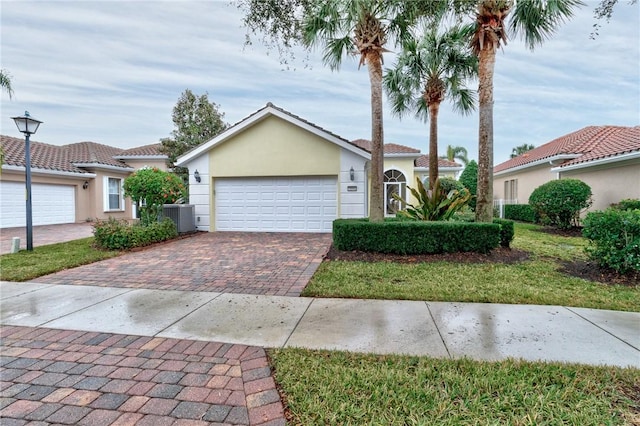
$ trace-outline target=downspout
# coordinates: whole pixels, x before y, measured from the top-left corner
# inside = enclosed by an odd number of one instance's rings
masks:
[[[365,161],[364,168],[363,173],[364,171],[364,213],[364,217],[369,217],[369,183],[370,179],[369,177],[370,161]]]

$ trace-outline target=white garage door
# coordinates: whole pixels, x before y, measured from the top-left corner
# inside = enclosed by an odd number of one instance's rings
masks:
[[[32,184],[32,217],[34,226],[39,225],[70,223],[75,222],[75,193],[74,186],[60,185]],[[0,182],[0,205],[0,227],[5,228],[26,226],[25,184],[14,182]]]
[[[337,181],[335,177],[281,177],[277,178],[235,178],[215,180],[215,216],[216,230],[221,231],[284,232],[332,232],[332,221],[337,218]]]

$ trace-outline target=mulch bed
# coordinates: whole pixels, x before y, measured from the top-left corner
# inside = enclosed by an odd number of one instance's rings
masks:
[[[513,264],[527,260],[530,256],[529,252],[515,249],[497,248],[488,254],[474,253],[450,253],[423,255],[405,255],[363,252],[359,251],[341,251],[332,246],[325,257],[326,261],[338,260],[347,261],[376,262],[412,263],[433,262],[470,263],[494,263]],[[567,275],[605,284],[638,287],[640,283],[640,273],[619,274],[614,271],[600,268],[596,262],[580,261],[563,262],[559,270]],[[561,230],[549,227],[541,228],[540,232],[544,232],[564,236],[581,237],[581,227],[567,230]]]

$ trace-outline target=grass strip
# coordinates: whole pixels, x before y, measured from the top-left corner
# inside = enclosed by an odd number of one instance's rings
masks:
[[[511,265],[491,263],[485,264],[466,264],[443,262],[404,264],[385,262],[370,263],[364,262],[330,261],[322,263],[303,292],[302,296],[317,297],[443,301],[489,303],[556,305],[630,311],[640,311],[640,292],[638,288],[616,285],[607,285],[567,276],[558,272],[556,263],[550,260],[533,260]]]
[[[31,252],[23,250],[13,254],[5,254],[0,257],[0,279],[6,281],[28,281],[44,275],[118,256],[121,252],[99,250],[93,247],[94,236],[82,239],[37,247]]]
[[[467,360],[446,360],[423,357],[366,355],[343,352],[315,351],[300,349],[279,349],[269,351],[277,382],[284,394],[289,414],[289,424],[302,425],[323,424],[360,425],[628,425],[640,421],[640,370],[555,363],[540,363],[511,360],[499,362],[483,362]]]

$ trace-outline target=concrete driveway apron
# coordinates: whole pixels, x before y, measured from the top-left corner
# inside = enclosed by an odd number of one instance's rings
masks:
[[[131,252],[118,257],[38,278],[37,283],[54,284],[67,284],[171,290],[211,291],[225,293],[240,293],[266,295],[299,296],[331,245],[331,234],[267,233],[245,233],[235,232],[213,233],[200,232],[191,236]]]

